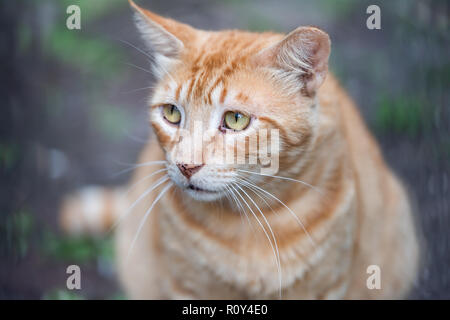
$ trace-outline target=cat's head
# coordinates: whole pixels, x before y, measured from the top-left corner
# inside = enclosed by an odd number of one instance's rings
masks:
[[[197,200],[212,201],[251,183],[258,185],[271,175],[296,176],[298,164],[313,139],[316,122],[316,93],[326,77],[330,50],[330,40],[326,33],[314,27],[299,27],[287,35],[271,33],[256,33],[237,31],[212,32],[194,29],[190,26],[157,15],[130,2],[135,11],[136,22],[145,42],[152,51],[152,67],[157,79],[150,104],[150,121],[158,140],[166,155],[169,176],[180,188]]]

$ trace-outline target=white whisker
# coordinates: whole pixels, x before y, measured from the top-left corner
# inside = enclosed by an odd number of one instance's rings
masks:
[[[133,170],[137,168],[142,167],[148,166],[162,164],[160,165],[166,164],[166,161],[160,160],[162,161],[153,161],[136,164],[133,164],[132,167],[120,171],[117,173],[113,175],[116,176],[117,176]],[[131,165],[129,164],[124,164],[127,165]]]
[[[123,94],[127,94],[136,92],[144,90],[153,89],[156,87],[152,86],[148,86],[146,87],[138,88],[127,91],[121,92]]]
[[[309,240],[314,247],[316,246],[315,243],[307,230],[304,225],[296,214],[283,202],[275,196],[269,192],[250,182],[244,179],[238,179],[248,185],[251,185],[261,191],[268,195],[272,198],[274,199],[286,208],[291,214],[301,227],[305,233],[308,237]]]
[[[137,69],[145,72],[150,74],[154,74],[151,71],[139,66],[138,66],[128,62],[123,64],[133,67]]]
[[[162,168],[164,169],[160,169],[142,178],[136,182],[132,184],[126,192],[125,195],[129,194],[132,190],[134,190],[137,185],[142,182],[150,178],[159,173],[164,172],[169,170],[166,168]]]
[[[126,129],[123,130],[123,131],[125,135],[129,138],[134,141],[142,144],[145,144],[149,141],[143,138],[140,138],[132,134]]]
[[[266,205],[267,206],[271,209],[272,212],[276,213],[276,212],[268,202],[266,201],[267,195],[266,195],[257,189],[252,186],[250,184],[246,187],[253,191],[253,193],[255,193]]]
[[[249,171],[247,170],[237,169],[237,171],[264,176],[274,178],[276,178],[289,181],[297,182],[302,184],[322,194],[324,192],[318,188],[312,185],[301,180],[299,180],[287,177],[278,176],[274,175],[270,175],[261,173]]]
[[[116,39],[119,41],[130,46],[138,51],[147,57],[151,60],[153,61],[153,57],[149,54],[143,50],[134,45],[129,42],[125,40],[120,39]]]
[[[152,63],[156,63],[155,58],[143,50],[134,45],[127,41],[121,39],[117,39],[123,43],[128,45],[135,49],[139,52],[146,56],[148,58],[149,58]],[[175,82],[173,78],[167,70],[161,65],[158,66],[161,68],[173,82]],[[147,71],[149,72],[153,74],[153,73],[148,70]]]
[[[252,231],[254,236],[256,236],[256,234],[252,224],[249,218],[247,213],[231,188],[227,187],[226,187],[229,191],[233,198],[236,204],[238,210],[241,216],[241,220],[242,219],[242,215],[243,213]]]
[[[136,234],[132,242],[127,254],[126,261],[128,261],[128,259],[132,250],[133,249],[136,242],[141,231],[148,216],[151,212],[153,208],[156,204],[166,192],[169,189],[174,185],[170,182],[160,193],[155,199],[149,208],[144,215],[139,226]]]
[[[253,210],[248,203],[233,186],[231,186],[236,192],[239,197],[241,198],[255,218],[262,229],[267,238],[269,242],[275,257],[277,267],[279,275],[279,279],[281,279],[281,272],[279,260],[279,255],[277,254],[278,250],[278,246],[276,250],[273,243],[271,239],[265,228],[254,212]],[[236,186],[238,188],[243,192],[249,197],[247,193],[238,185],[233,183],[232,185]],[[271,233],[274,239],[274,241],[276,241],[272,231]],[[280,286],[280,299],[281,297],[281,284]],[[268,225],[268,226],[271,231],[270,225]]]
[[[168,175],[164,175],[164,176],[159,179],[159,180],[143,193],[137,198],[129,208],[129,209],[122,214],[120,216],[115,222],[111,228],[110,227],[110,231],[116,228],[125,218],[134,208],[138,203],[155,189],[160,185],[169,179]]]

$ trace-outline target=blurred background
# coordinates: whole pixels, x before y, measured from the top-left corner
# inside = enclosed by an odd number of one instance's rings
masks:
[[[0,8],[1,102],[0,125],[0,299],[126,299],[115,280],[114,257],[111,235],[100,238],[77,238],[65,236],[58,227],[58,205],[65,194],[88,184],[116,185],[127,182],[128,174],[116,175],[119,171],[133,164],[149,133],[146,101],[150,92],[143,88],[152,85],[152,75],[142,70],[150,68],[146,57],[124,41],[144,48],[133,23],[131,10],[126,0],[41,0],[1,1]],[[332,40],[331,69],[357,102],[368,125],[381,144],[386,160],[406,185],[417,208],[417,220],[424,248],[424,265],[410,299],[450,299],[450,124],[449,91],[450,77],[449,0],[421,0],[372,1],[350,0],[287,1],[264,0],[255,1],[215,0],[140,0],[138,4],[155,12],[204,29],[216,30],[230,28],[287,32],[301,25],[316,25],[328,32]],[[80,265],[82,272],[82,290],[66,290],[66,267],[72,264]],[[68,30],[66,9],[71,3],[81,7],[81,30]],[[375,3],[381,8],[381,30],[368,30],[366,8]]]

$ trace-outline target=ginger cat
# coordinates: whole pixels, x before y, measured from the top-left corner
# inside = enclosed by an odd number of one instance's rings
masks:
[[[328,71],[330,40],[326,33],[314,27],[300,27],[288,34],[227,31],[214,32],[199,30],[143,9],[130,1],[143,39],[153,52],[152,61],[157,80],[149,107],[151,124],[157,139],[150,139],[142,152],[131,182],[132,186],[126,197],[121,197],[122,190],[87,189],[65,201],[62,213],[62,225],[69,231],[89,230],[96,232],[109,226],[122,215],[116,231],[118,273],[128,296],[141,299],[381,299],[405,298],[414,281],[419,263],[419,248],[410,205],[404,188],[386,165],[376,142],[368,131],[353,102]],[[221,148],[218,137],[225,137],[225,151],[236,151],[235,141],[247,141],[246,137],[263,129],[279,131],[278,171],[274,174],[262,174],[262,164],[218,164],[215,153],[194,149],[193,153],[201,160],[196,163],[179,156],[175,149],[184,150],[191,148],[187,139],[180,137],[179,130],[193,132],[196,121],[216,135],[210,142],[212,151]],[[371,264],[379,267],[381,289],[368,289],[368,268]]]

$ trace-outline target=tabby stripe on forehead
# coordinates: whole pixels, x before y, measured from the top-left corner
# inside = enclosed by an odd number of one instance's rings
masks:
[[[213,91],[215,90],[220,83],[224,84],[224,88],[226,83],[226,78],[229,78],[237,68],[237,64],[236,60],[233,60],[230,64],[230,65],[225,67],[221,74],[218,76],[216,80],[210,88],[208,92],[207,99],[207,101],[211,104],[212,100],[211,96]],[[220,103],[223,103],[227,92],[225,87],[225,92],[223,91],[220,99]]]
[[[186,93],[186,100],[189,100],[190,97],[192,92],[193,87],[196,81],[196,77],[193,76],[190,80],[189,86]]]
[[[200,61],[203,57],[203,55],[198,55],[198,56],[194,62],[193,61],[193,66],[191,71],[194,76],[199,70],[200,68]]]
[[[212,104],[212,96],[211,98],[212,93],[214,90],[222,80],[222,77],[219,76],[216,80],[211,87],[211,88],[208,93],[207,98],[208,103],[211,104]]]
[[[175,92],[175,100],[178,101],[179,101],[181,89],[182,89],[182,84],[179,84]]]
[[[190,99],[200,98],[203,91],[203,89],[202,91],[204,85],[203,83],[207,76],[206,77],[207,71],[208,70],[202,69],[197,76],[193,85],[190,93],[189,96]]]
[[[224,85],[221,96],[220,97],[220,101],[219,99],[220,104],[223,104],[225,100],[225,98],[227,94],[227,89]]]
[[[198,78],[198,81],[196,81],[195,88],[193,93],[193,97],[195,98],[199,98],[201,97],[204,90],[205,83],[208,77],[207,76],[207,70],[203,70]]]
[[[240,92],[240,93],[236,95],[236,99],[241,101],[241,102],[245,104],[246,103],[248,103],[249,99],[249,97],[242,92]]]
[[[195,61],[191,70],[193,74],[192,77],[196,79],[194,84],[192,84],[188,91],[188,97],[200,98],[203,94],[206,104],[212,104],[212,100],[211,95],[218,85],[222,83],[225,84],[227,78],[228,78],[235,72],[238,67],[240,59],[241,60],[246,57],[240,54],[221,68],[218,72],[219,75],[212,85],[209,89],[207,94],[205,96],[206,88],[206,83],[208,79],[208,75],[211,74],[213,69],[221,65],[226,61],[226,57],[221,54],[222,50],[215,54],[213,60],[205,60],[208,56],[205,54],[198,56]],[[253,41],[250,41],[234,45],[237,52],[250,48]],[[227,42],[222,45],[223,48],[228,48],[231,44]],[[201,63],[203,63],[203,68],[200,68]],[[214,61],[217,59],[221,61],[218,62]],[[198,71],[201,74],[198,76]]]
[[[205,104],[212,104],[212,94],[217,87],[221,84],[225,85],[227,80],[248,58],[244,51],[252,52],[255,48],[255,45],[262,46],[259,44],[255,44],[251,38],[251,40],[236,44],[234,48],[238,53],[236,57],[224,65],[222,67],[221,65],[226,61],[227,57],[221,55],[222,50],[214,55],[214,58],[208,57],[207,52],[204,52],[197,57],[191,70],[192,74],[191,79],[195,79],[191,83],[187,91],[187,98],[190,99],[195,98],[200,99],[203,95]],[[206,88],[209,77],[217,66],[221,66],[217,72],[218,76],[208,90]],[[220,103],[223,103],[227,93],[225,88],[220,99]],[[225,42],[222,46],[227,48],[231,45]],[[209,93],[205,94],[207,90]]]

